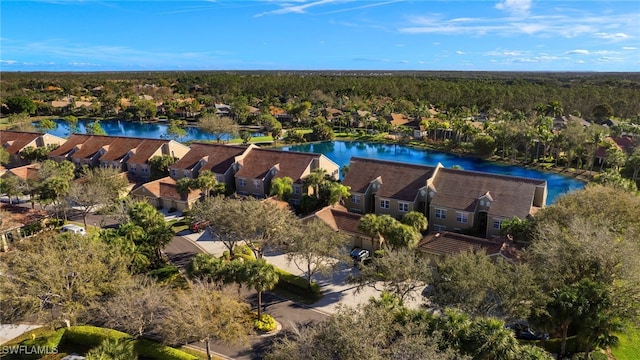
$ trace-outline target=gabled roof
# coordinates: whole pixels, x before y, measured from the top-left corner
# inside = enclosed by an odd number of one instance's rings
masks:
[[[366,237],[367,235],[361,232],[358,228],[359,222],[363,215],[348,212],[348,211],[344,206],[338,205],[331,206],[327,206],[305,217],[303,221],[315,218],[321,220],[336,231],[340,231],[349,233],[355,235]]]
[[[198,190],[191,190],[187,196],[181,196],[176,189],[176,181],[170,177],[165,177],[160,179],[143,184],[132,192],[132,194],[137,195],[152,196],[156,198],[169,199],[181,201],[189,201],[199,199],[201,192]]]
[[[92,135],[76,134],[72,134],[63,144],[56,149],[50,152],[48,156],[65,156],[77,146],[77,145],[82,144],[89,139]]]
[[[406,115],[397,113],[391,113],[389,117],[390,117],[390,121],[391,125],[398,126],[405,125],[409,123],[411,121]]]
[[[422,251],[432,254],[439,255],[454,255],[469,251],[484,251],[489,256],[501,256],[510,261],[515,261],[519,259],[520,255],[520,251],[518,247],[506,239],[492,240],[484,239],[456,233],[446,232],[441,233],[433,233],[426,236],[422,239],[417,248]]]
[[[382,184],[378,190],[377,195],[384,198],[390,198],[408,201],[413,201],[416,197],[420,189],[426,186],[426,180],[432,177],[435,169],[434,167],[387,161],[352,157],[349,166],[349,170],[342,182],[343,185],[350,186],[352,192],[365,193],[371,182],[376,179],[380,180]]]
[[[143,164],[147,162],[153,155],[157,151],[165,144],[168,144],[172,142],[172,140],[157,139],[144,139],[135,149],[134,153],[127,161],[127,163],[136,164]],[[169,153],[164,155],[170,155]]]
[[[43,134],[39,133],[27,132],[9,131],[0,131],[0,145],[4,147],[6,151],[10,154],[15,155],[22,151],[24,147],[35,140]]]
[[[176,169],[191,170],[201,159],[206,158],[206,163],[200,169],[200,171],[207,170],[220,174],[224,174],[235,161],[235,157],[240,155],[246,151],[247,147],[238,146],[215,144],[209,144],[195,143],[190,146],[188,153],[169,168]]]
[[[110,145],[108,151],[102,156],[100,158],[101,161],[113,161],[120,160],[126,156],[130,150],[135,148],[140,145],[144,139],[138,138],[133,138],[117,137]]]
[[[18,177],[23,180],[32,179],[36,179],[38,176],[38,172],[40,168],[40,164],[36,163],[10,169],[5,174],[11,174]]]
[[[79,150],[72,154],[71,157],[73,159],[84,159],[93,157],[99,150],[115,141],[115,137],[101,136],[92,136],[79,146]]]
[[[473,212],[477,207],[478,199],[489,192],[493,200],[487,214],[505,217],[515,217],[524,218],[531,213],[536,187],[547,185],[545,180],[509,176],[460,170],[439,168],[432,185],[436,192],[431,202],[431,206],[451,208],[460,210]]]
[[[241,161],[242,166],[236,174],[237,177],[259,179],[263,179],[274,166],[278,166],[279,169],[276,177],[289,177],[295,182],[300,181],[305,171],[310,167],[313,160],[323,155],[319,154],[263,149],[252,149]]]

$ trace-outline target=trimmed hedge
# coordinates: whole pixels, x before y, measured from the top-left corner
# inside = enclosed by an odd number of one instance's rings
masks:
[[[74,326],[66,330],[63,337],[66,344],[68,343],[94,347],[99,345],[106,339],[117,339],[132,338],[130,335],[116,330],[89,326]],[[166,346],[156,342],[144,339],[134,340],[134,349],[139,356],[142,357],[160,360],[197,360],[197,357],[177,349]]]
[[[308,282],[303,278],[294,275],[286,271],[276,267],[276,271],[279,277],[279,281],[275,288],[280,288],[287,291],[295,294],[304,298],[312,300],[316,300],[321,297],[320,288],[316,282],[312,282],[311,290],[309,289]]]
[[[15,359],[38,359],[42,357],[42,354],[36,354],[37,351],[42,351],[52,353],[57,352],[66,329],[62,328],[57,330],[53,330],[45,328],[38,328],[28,332],[13,340],[2,345],[8,347],[3,351],[7,352],[4,355],[0,353],[0,358]],[[16,350],[21,347],[25,347],[35,353],[32,354],[24,354],[12,353],[11,348]]]

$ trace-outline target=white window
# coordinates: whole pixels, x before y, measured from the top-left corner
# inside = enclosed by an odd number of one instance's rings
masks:
[[[468,213],[462,212],[456,212],[456,221],[460,223],[467,223],[468,221]]]
[[[409,210],[409,203],[399,202],[398,205],[398,211],[403,212],[408,212]]]
[[[447,231],[446,230],[446,226],[440,225],[438,225],[434,224],[433,227],[434,231],[439,232]]]
[[[493,228],[495,229],[499,229],[497,230],[501,229],[501,227],[502,219],[494,219],[493,224]]]
[[[294,184],[293,189],[294,194],[300,194],[301,192],[301,187],[299,185],[295,185]]]
[[[356,204],[360,204],[360,195],[352,195],[351,198],[352,203]]]
[[[242,187],[246,187],[247,185],[246,180],[244,179],[239,179],[239,186]]]
[[[387,209],[389,209],[390,204],[389,201],[390,200],[380,200],[380,208]]]
[[[446,219],[446,210],[444,209],[437,209],[436,207],[435,212],[435,218],[440,219]]]
[[[261,184],[260,180],[253,180],[253,182],[254,188],[259,189],[260,187],[260,182]]]

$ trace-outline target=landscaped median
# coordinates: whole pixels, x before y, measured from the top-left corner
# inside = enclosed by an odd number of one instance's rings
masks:
[[[130,339],[133,343],[134,351],[139,357],[162,360],[199,360],[199,356],[146,339],[136,339],[125,333],[115,330],[90,326],[71,326],[73,327],[54,330],[45,327],[32,330],[2,345],[2,352],[0,356],[4,359],[39,359],[46,355],[46,359],[61,359],[65,354],[76,353],[84,353],[99,345],[104,341],[109,339],[114,340]]]

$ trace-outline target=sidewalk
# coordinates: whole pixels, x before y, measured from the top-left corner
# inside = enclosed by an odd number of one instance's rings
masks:
[[[335,313],[340,305],[352,307],[367,303],[370,297],[378,297],[381,292],[371,287],[362,288],[359,292],[356,293],[357,285],[347,283],[347,278],[351,275],[357,275],[358,270],[354,267],[350,267],[346,266],[326,277],[317,274],[312,277],[320,286],[323,297],[317,302],[308,307],[329,314]],[[208,232],[183,235],[186,238],[190,240],[207,252],[215,256],[221,256],[227,248],[219,241],[214,241]],[[295,275],[303,276],[305,272],[301,270],[292,262],[287,261],[286,255],[279,253],[267,253],[264,257],[266,261],[282,269]],[[419,307],[422,302],[422,295],[418,292],[414,295],[414,299],[406,302],[407,307],[415,308]]]

